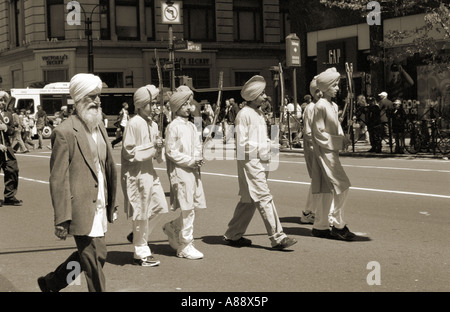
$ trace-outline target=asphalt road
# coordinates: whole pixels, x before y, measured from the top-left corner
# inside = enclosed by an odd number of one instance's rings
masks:
[[[107,228],[108,257],[105,269],[108,292],[258,292],[406,292],[450,291],[450,251],[448,245],[450,234],[450,188],[450,160],[411,158],[382,158],[340,157],[352,184],[345,212],[345,218],[350,229],[359,235],[353,243],[311,237],[311,225],[298,222],[310,184],[302,153],[280,153],[278,170],[270,173],[270,187],[285,232],[299,241],[287,251],[272,250],[260,216],[256,213],[245,235],[253,241],[252,247],[236,248],[222,244],[222,237],[238,199],[236,163],[230,153],[224,160],[210,160],[201,168],[208,208],[196,215],[194,235],[196,247],[206,255],[202,260],[190,260],[177,258],[161,229],[164,223],[178,216],[178,212],[171,212],[163,216],[160,227],[155,230],[150,239],[151,252],[162,262],[159,267],[145,268],[132,265],[132,245],[125,239],[131,228],[131,221],[126,219],[121,206],[118,220]],[[63,242],[53,235],[53,215],[48,183],[50,150],[46,149],[18,155],[20,170],[20,183],[17,197],[25,201],[22,207],[4,206],[0,208],[0,292],[39,292],[36,279],[56,268],[76,247],[72,237]],[[167,192],[168,182],[164,164],[154,164]],[[64,292],[88,291],[83,275],[79,284],[67,287]],[[120,152],[117,146],[114,152],[117,165],[120,170]],[[122,203],[123,197],[119,187],[118,202]]]

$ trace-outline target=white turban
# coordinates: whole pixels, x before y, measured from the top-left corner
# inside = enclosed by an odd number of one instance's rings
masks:
[[[188,101],[193,94],[192,90],[183,88],[173,93],[169,100],[171,112],[175,113],[179,110],[182,105]]]
[[[156,98],[157,97],[159,93],[159,89],[157,88],[153,85],[145,85],[147,86],[140,87],[134,94],[133,99],[136,110],[137,109],[144,107],[148,104],[152,102],[152,100]]]
[[[90,74],[81,73],[73,76],[70,82],[69,87],[69,91],[71,96],[75,103],[79,102],[84,96],[92,94],[97,94],[101,93],[102,87],[102,83],[101,79],[97,76]]]
[[[314,97],[315,94],[317,89],[317,76],[315,76],[312,80],[310,84],[310,94]]]
[[[264,91],[266,86],[266,82],[264,78],[262,76],[256,75],[255,75],[246,82],[243,87],[241,91],[241,95],[244,100],[248,101],[252,101],[256,99]]]
[[[323,72],[318,75],[316,81],[317,85],[317,89],[318,89],[323,92],[327,91],[330,86],[340,77],[340,73],[338,72],[337,71],[335,67],[331,68],[329,68]]]
[[[0,91],[0,99],[4,98],[6,103],[7,102],[8,102],[10,97],[8,93],[4,91]]]

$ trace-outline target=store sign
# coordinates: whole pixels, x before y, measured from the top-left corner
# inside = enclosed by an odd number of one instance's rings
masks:
[[[69,56],[66,54],[62,54],[64,55],[45,55],[41,57],[42,61],[42,64],[46,66],[55,66],[66,65],[67,61],[68,63]]]

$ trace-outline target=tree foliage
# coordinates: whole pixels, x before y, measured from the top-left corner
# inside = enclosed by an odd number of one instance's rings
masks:
[[[447,52],[450,47],[450,6],[446,0],[418,0],[414,1],[406,0],[383,0],[377,2],[380,4],[381,16],[384,18],[405,16],[413,14],[425,13],[424,18],[424,24],[411,30],[393,30],[386,33],[383,40],[376,42],[381,48],[379,53],[368,57],[373,63],[382,62],[389,64],[395,62],[401,62],[415,56],[420,56],[424,63],[431,65],[439,71],[446,70],[450,70],[450,53]],[[322,4],[328,7],[335,7],[348,10],[359,11],[364,18],[370,11],[371,7],[367,7],[370,1],[364,0],[341,0],[337,1],[319,0]],[[435,39],[436,32],[440,33],[444,39]],[[407,39],[410,44],[401,44]]]

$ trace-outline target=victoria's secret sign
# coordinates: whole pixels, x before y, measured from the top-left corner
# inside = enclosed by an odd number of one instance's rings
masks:
[[[50,55],[42,56],[42,60],[47,66],[58,65],[64,65],[65,61],[67,61],[69,57],[67,57],[69,56],[65,54],[63,55]]]

